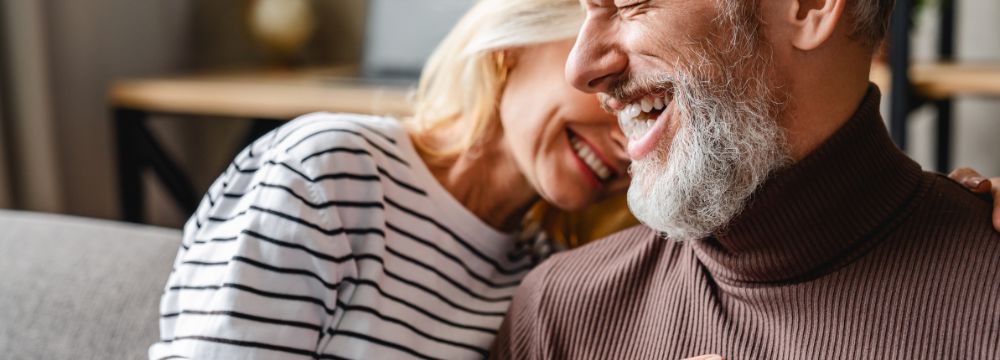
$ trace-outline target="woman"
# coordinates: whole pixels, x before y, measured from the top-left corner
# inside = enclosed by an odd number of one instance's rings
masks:
[[[150,349],[150,358],[436,358],[484,357],[518,283],[546,250],[532,242],[535,232],[523,231],[523,221],[539,199],[560,210],[575,211],[622,191],[628,184],[622,134],[613,117],[601,111],[596,98],[574,90],[563,78],[563,67],[582,17],[579,4],[572,0],[487,0],[479,3],[466,15],[430,58],[417,93],[415,116],[403,126],[394,119],[354,115],[308,114],[266,135],[244,150],[211,188],[187,227],[161,306],[161,341]]]
[[[161,304],[161,340],[150,349],[150,358],[262,359],[267,358],[465,358],[484,357],[518,282],[546,251],[544,241],[536,241],[536,225],[560,224],[564,238],[586,240],[575,222],[543,210],[538,215],[529,211],[539,200],[562,211],[578,211],[606,198],[618,205],[627,182],[623,137],[614,119],[600,109],[596,98],[576,91],[563,80],[563,68],[582,16],[576,0],[483,0],[468,13],[431,57],[418,90],[415,116],[403,125],[393,119],[343,114],[311,114],[298,119],[260,139],[243,151],[211,188],[187,228]],[[614,230],[633,220],[603,213]]]

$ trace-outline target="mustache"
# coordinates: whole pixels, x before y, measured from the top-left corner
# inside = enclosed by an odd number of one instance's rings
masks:
[[[608,98],[612,98],[622,103],[628,103],[634,100],[649,94],[656,94],[660,93],[673,92],[678,77],[664,73],[651,76],[636,76],[629,74],[625,74],[613,80],[609,87],[608,91],[601,99],[602,107]]]

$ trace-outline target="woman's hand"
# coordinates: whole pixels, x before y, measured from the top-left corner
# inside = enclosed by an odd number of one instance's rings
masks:
[[[973,192],[979,194],[986,194],[991,196],[993,200],[992,224],[997,231],[1000,231],[1000,177],[986,178],[971,168],[962,167],[955,170],[949,174],[950,178],[962,184]]]

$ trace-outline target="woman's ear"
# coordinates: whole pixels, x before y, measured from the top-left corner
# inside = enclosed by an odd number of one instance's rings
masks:
[[[796,49],[804,51],[816,50],[833,36],[844,15],[846,0],[787,0],[790,4],[786,15],[786,19],[792,27],[791,43]]]
[[[516,49],[503,49],[494,51],[494,55],[496,58],[497,64],[499,68],[508,70],[508,71],[516,66],[517,62],[518,55]]]
[[[506,49],[501,50],[497,50],[493,52],[496,64],[497,76],[502,86],[505,85],[511,70],[515,64],[515,57],[512,50]]]

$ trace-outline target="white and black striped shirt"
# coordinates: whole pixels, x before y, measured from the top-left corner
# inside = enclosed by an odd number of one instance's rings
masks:
[[[531,266],[528,258],[515,256],[516,240],[489,227],[465,208],[438,183],[417,154],[404,129],[395,119],[353,115],[319,113],[304,116],[262,137],[243,151],[209,190],[195,214],[185,226],[184,239],[161,302],[160,326],[162,340],[150,348],[151,359],[270,359],[323,358],[327,359],[470,358],[484,357],[508,307],[514,289]]]

